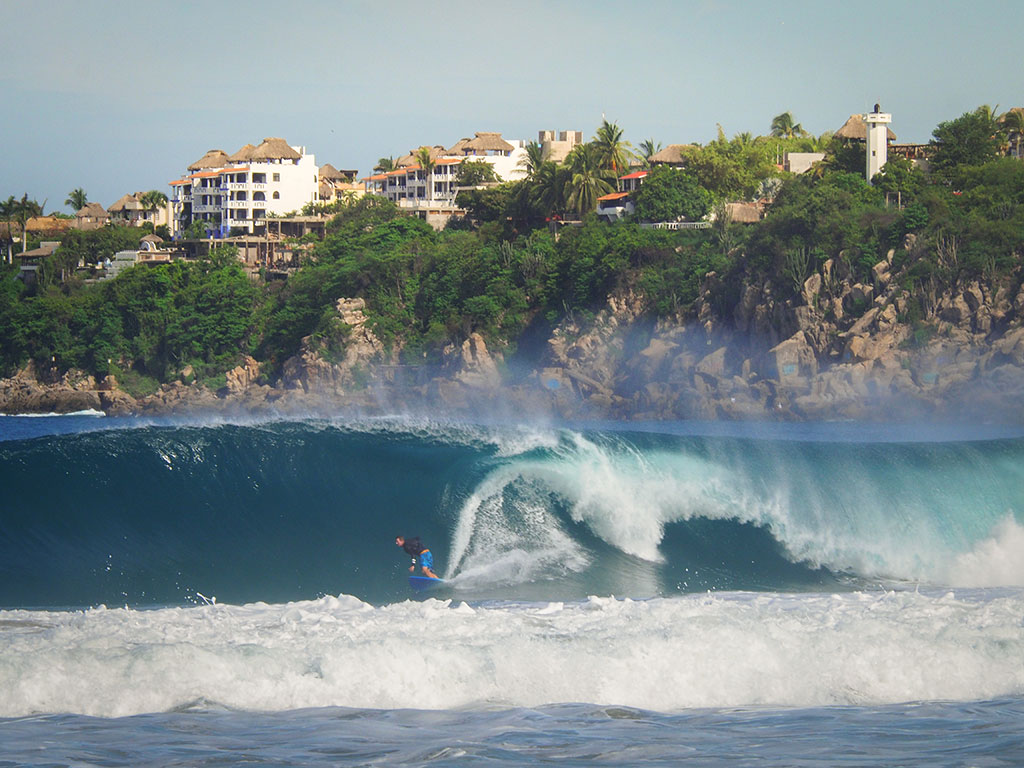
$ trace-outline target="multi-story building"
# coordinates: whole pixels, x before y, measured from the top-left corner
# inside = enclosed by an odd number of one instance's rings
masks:
[[[194,221],[208,222],[207,231],[216,236],[228,236],[232,231],[250,233],[265,226],[266,217],[300,210],[305,204],[319,200],[319,171],[313,155],[300,146],[292,147],[282,138],[266,138],[259,146],[247,144],[231,156],[220,150],[211,150],[189,167],[181,179],[170,182],[172,189],[173,235],[179,238]]]
[[[418,159],[418,152],[411,152],[395,161],[395,170],[379,173],[364,179],[368,193],[384,196],[401,207],[413,210],[435,225],[441,225],[453,214],[458,212],[455,200],[459,187],[457,176],[460,165],[465,162],[483,162],[489,164],[500,181],[512,181],[526,177],[522,162],[526,155],[526,142],[521,140],[506,141],[497,132],[477,132],[473,138],[463,138],[447,149],[440,145],[428,147],[432,166],[425,171]]]
[[[541,146],[544,160],[559,163],[563,163],[575,146],[583,144],[583,136],[582,131],[561,131],[557,133],[552,130],[543,130],[538,132],[538,142]]]

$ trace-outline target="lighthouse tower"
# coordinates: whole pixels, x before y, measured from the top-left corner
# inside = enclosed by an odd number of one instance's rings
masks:
[[[866,179],[870,183],[872,179],[881,169],[887,161],[887,148],[888,126],[892,118],[890,113],[881,113],[879,104],[875,104],[873,112],[862,116],[866,129]]]

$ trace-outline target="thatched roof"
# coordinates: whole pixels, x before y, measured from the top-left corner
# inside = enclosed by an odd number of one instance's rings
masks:
[[[462,138],[446,151],[446,154],[451,155],[460,155],[465,154],[466,146],[472,141],[467,137]]]
[[[150,242],[155,244],[164,242],[163,238],[160,237],[154,234],[147,234],[140,239],[140,243],[143,242]]]
[[[834,136],[843,139],[865,141],[867,134],[867,129],[861,114],[853,114],[849,118],[839,130],[835,132]],[[887,141],[896,141],[896,135],[887,126]]]
[[[256,148],[253,144],[248,143],[229,157],[228,161],[232,163],[247,162],[251,161],[253,159],[252,155]]]
[[[252,151],[252,155],[249,159],[253,161],[274,160],[298,160],[303,156],[291,147],[283,138],[275,137],[269,137],[264,139],[262,143]]]
[[[346,176],[340,172],[331,164],[327,163],[319,167],[319,178],[325,180],[333,180],[342,181],[346,180]]]
[[[106,209],[101,204],[94,202],[89,202],[77,211],[75,215],[78,217],[105,218],[108,216]]]
[[[229,157],[223,150],[215,149],[210,149],[198,160],[187,167],[188,171],[195,171],[222,167],[229,162]]]
[[[401,157],[395,161],[395,168],[406,168],[415,165],[419,166],[419,161],[417,157],[420,147]],[[427,146],[431,160],[436,160],[442,157],[447,153],[442,145]]]
[[[653,164],[664,164],[677,165],[685,163],[683,152],[693,147],[693,145],[687,144],[671,144],[648,158],[648,161]]]
[[[59,218],[55,216],[40,216],[29,218],[26,223],[25,228],[27,232],[46,233],[53,233],[66,231],[72,227],[73,220],[69,218]]]
[[[477,152],[490,151],[510,152],[514,150],[514,146],[501,139],[501,132],[476,132],[475,137],[466,144],[466,149]]]
[[[126,194],[107,209],[108,213],[122,212],[120,211],[142,210],[142,206],[138,199],[133,194]]]

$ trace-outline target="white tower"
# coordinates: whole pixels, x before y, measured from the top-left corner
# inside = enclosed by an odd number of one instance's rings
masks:
[[[873,112],[862,116],[866,129],[866,179],[870,183],[872,179],[881,169],[887,161],[887,148],[888,126],[892,118],[890,113],[881,113],[879,105],[875,103]]]

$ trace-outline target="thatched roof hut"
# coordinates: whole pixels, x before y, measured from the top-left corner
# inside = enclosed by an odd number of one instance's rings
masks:
[[[849,118],[839,130],[835,132],[834,136],[838,138],[849,140],[866,141],[867,131],[866,125],[861,114],[853,114]],[[887,141],[896,141],[896,135],[887,126]]]
[[[280,160],[297,160],[301,159],[302,155],[291,147],[283,138],[275,137],[268,137],[263,140],[263,142],[252,151],[252,155],[249,159],[253,161]]]
[[[502,139],[500,132],[475,132],[475,138],[469,141],[465,146],[466,150],[470,150],[471,155],[472,153],[499,152],[505,154],[512,152],[515,147]]]
[[[101,204],[94,202],[88,202],[75,213],[76,217],[83,218],[94,218],[98,219],[103,218],[107,218],[107,211]]]
[[[228,161],[232,163],[242,163],[251,161],[253,158],[253,153],[256,148],[253,144],[247,143],[241,148],[229,157]]]
[[[467,137],[459,139],[453,146],[446,150],[446,155],[462,155],[466,154],[466,148],[470,141],[472,140]]]
[[[45,234],[50,233],[63,233],[72,227],[73,220],[68,218],[59,218],[55,216],[39,216],[30,218],[26,221],[25,228],[27,233]]]
[[[419,166],[418,153],[421,147],[399,158],[395,162],[395,168],[405,168],[416,165]],[[429,150],[430,159],[434,161],[446,155],[447,153],[443,146],[439,145],[425,147]]]
[[[671,144],[648,158],[648,161],[652,164],[657,164],[680,165],[685,164],[684,152],[694,146],[690,144]]]
[[[188,171],[195,171],[221,168],[229,162],[229,157],[223,150],[215,149],[210,149],[198,160],[187,167]]]
[[[140,211],[144,208],[134,194],[126,194],[107,209],[108,213],[115,213],[129,211]]]
[[[337,181],[343,181],[347,178],[333,166],[329,163],[322,165],[319,169],[319,177],[322,180]]]

